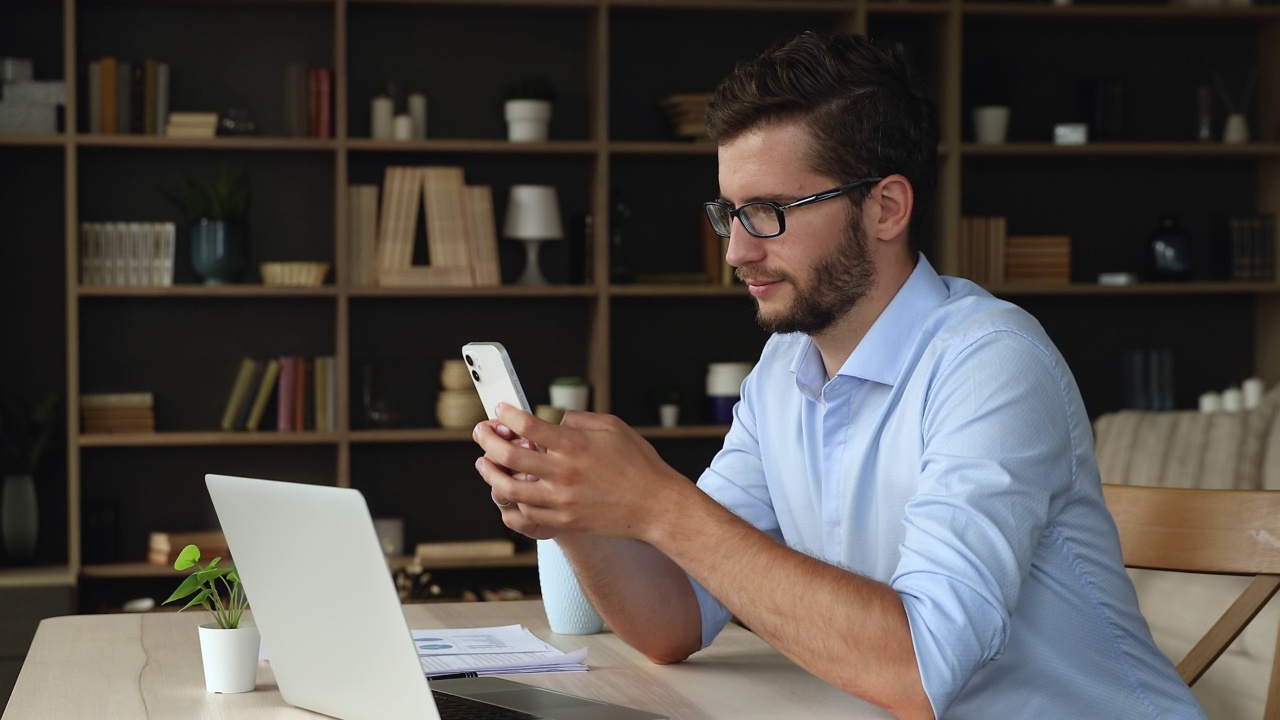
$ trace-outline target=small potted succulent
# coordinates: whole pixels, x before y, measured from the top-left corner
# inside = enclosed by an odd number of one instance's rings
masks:
[[[678,387],[673,384],[665,384],[658,387],[655,393],[659,416],[660,425],[665,428],[678,427],[680,411],[680,404],[682,400],[682,395]]]
[[[556,92],[551,82],[547,78],[534,77],[509,84],[504,90],[504,116],[507,122],[509,140],[515,142],[534,142],[547,140],[549,135],[549,124],[552,114],[552,104],[556,98]]]
[[[180,611],[199,605],[212,613],[215,622],[200,624],[199,632],[206,687],[209,693],[242,693],[255,689],[260,641],[259,631],[252,622],[243,620],[243,616],[250,606],[236,570],[228,565],[219,565],[221,558],[216,556],[206,565],[199,565],[200,551],[196,545],[187,545],[175,559],[174,569],[182,571],[194,568],[164,604],[184,598],[191,598]]]
[[[227,284],[238,280],[248,264],[249,234],[247,224],[250,200],[250,185],[247,169],[243,169],[233,177],[223,166],[213,178],[187,178],[180,192],[166,190],[162,193],[181,210],[189,227],[192,267],[207,285]]]

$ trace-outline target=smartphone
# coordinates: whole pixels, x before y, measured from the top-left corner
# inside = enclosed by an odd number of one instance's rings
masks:
[[[462,355],[489,419],[495,419],[495,408],[499,402],[504,402],[521,408],[527,412],[532,412],[515,371],[509,355],[502,344],[495,342],[473,342],[462,346]]]

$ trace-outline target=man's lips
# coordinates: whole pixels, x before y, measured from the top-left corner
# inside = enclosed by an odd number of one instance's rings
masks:
[[[748,279],[744,279],[744,283],[746,284],[751,295],[759,297],[767,294],[783,282],[781,279],[773,279],[752,278]]]

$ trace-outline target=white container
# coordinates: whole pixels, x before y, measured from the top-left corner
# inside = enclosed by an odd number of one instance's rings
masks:
[[[1000,144],[1006,141],[1011,108],[1007,106],[981,106],[974,109],[974,118],[975,138],[978,143],[991,144]]]
[[[719,362],[708,364],[708,370],[706,376],[706,395],[711,396],[739,396],[742,383],[753,368],[753,364],[746,362]]]
[[[410,114],[399,114],[394,117],[393,122],[393,139],[397,141],[408,141],[413,139],[413,123]]]
[[[260,644],[260,635],[255,623],[245,621],[236,629],[222,629],[215,622],[199,625],[199,633],[206,688],[209,693],[241,693],[255,690]]]
[[[371,103],[371,137],[375,140],[391,140],[393,136],[394,103],[391,97],[379,96],[373,99]]]
[[[516,99],[505,101],[504,112],[508,127],[508,139],[513,142],[534,142],[547,140],[552,110],[551,102],[545,100]]]
[[[1230,144],[1236,144],[1249,142],[1250,138],[1250,134],[1247,121],[1246,116],[1240,113],[1232,113],[1227,116],[1224,124],[1223,143]]]
[[[570,563],[554,540],[537,540],[539,580],[543,603],[551,630],[558,634],[592,634],[602,632],[603,621],[590,604],[582,590]]]
[[[563,410],[576,410],[583,411],[588,409],[589,391],[589,385],[554,385],[549,386],[550,404],[554,407]]]
[[[426,138],[427,118],[427,100],[426,96],[420,93],[413,93],[408,96],[408,108],[409,114],[412,120],[412,139],[419,140]]]
[[[673,428],[678,426],[680,411],[680,405],[673,403],[659,405],[660,424],[663,428]]]

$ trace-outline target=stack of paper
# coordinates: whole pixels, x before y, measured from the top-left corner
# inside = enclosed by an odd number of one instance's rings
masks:
[[[428,677],[474,671],[477,675],[585,671],[586,647],[566,654],[548,644],[519,624],[500,627],[456,629],[413,630],[412,634],[424,672]]]

